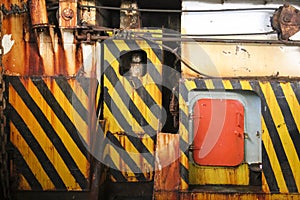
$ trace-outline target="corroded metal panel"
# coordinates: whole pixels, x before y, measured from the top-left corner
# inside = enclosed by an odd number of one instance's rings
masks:
[[[10,139],[12,146],[14,156],[12,159],[12,172],[11,176],[19,190],[46,191],[44,190],[61,191],[87,191],[90,187],[90,164],[91,159],[89,147],[93,142],[90,137],[92,130],[91,122],[93,119],[95,105],[90,105],[94,102],[90,97],[95,97],[97,91],[92,92],[92,86],[97,83],[87,78],[88,86],[84,84],[84,80],[74,79],[67,79],[63,77],[48,78],[36,77],[27,78],[17,77],[9,77],[8,93],[10,128]]]
[[[157,133],[157,140],[155,158],[155,166],[154,191],[159,193],[161,191],[175,191],[179,189],[180,182],[179,165],[179,134],[161,133]]]
[[[115,182],[140,182],[153,180],[155,140],[155,136],[161,128],[162,96],[161,88],[162,78],[162,49],[146,41],[124,40],[108,40],[103,43],[104,53],[103,79],[104,83],[104,104],[103,117],[106,121],[108,125],[108,131],[106,134],[107,139],[114,143],[109,146],[110,153],[104,155],[110,162],[109,166],[117,170],[111,170],[111,180]],[[121,60],[124,53],[133,51],[144,52],[146,56],[144,66],[146,69],[143,76],[131,76],[130,73],[122,73],[124,67],[130,69],[130,62],[122,65]]]

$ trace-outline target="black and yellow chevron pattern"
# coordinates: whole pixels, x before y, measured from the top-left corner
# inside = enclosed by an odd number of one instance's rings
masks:
[[[107,132],[106,136],[109,140],[111,145],[106,148],[105,155],[106,163],[108,159],[111,169],[111,180],[118,182],[126,182],[149,181],[153,180],[154,160],[155,137],[157,133],[161,128],[160,122],[162,106],[162,92],[161,88],[162,76],[162,50],[160,46],[156,44],[142,40],[107,40],[104,44],[104,67],[103,72],[104,92],[104,105],[103,116],[107,124]],[[147,55],[147,73],[142,77],[131,77],[123,76],[119,73],[120,69],[120,56],[122,51],[132,51],[134,50],[143,50]]]
[[[45,78],[41,77],[12,77],[7,77],[8,85],[8,116],[10,120],[10,140],[14,155],[12,160],[14,173],[18,175],[16,180],[18,185],[18,190],[29,190],[38,191],[42,190],[71,191],[80,191],[89,189],[90,163],[90,154],[87,147],[90,143],[90,110],[96,111],[96,103],[91,106],[91,102],[95,102],[96,95],[99,95],[99,86],[97,81],[85,78],[79,79],[74,78],[54,77]]]
[[[244,90],[253,91],[261,98],[262,106],[262,114],[261,118],[262,124],[262,145],[263,189],[265,192],[278,193],[300,193],[300,163],[299,159],[300,155],[300,136],[299,132],[300,128],[300,89],[299,91],[300,82],[296,80],[261,80],[257,79],[249,80],[244,80],[232,79],[228,80],[214,79],[182,79],[180,87],[180,131],[183,149],[186,149],[188,131],[188,111],[186,103],[189,91],[196,89],[205,90]],[[188,163],[186,162],[187,156],[185,150],[181,154],[186,156],[181,159],[181,165],[182,189],[188,189]]]

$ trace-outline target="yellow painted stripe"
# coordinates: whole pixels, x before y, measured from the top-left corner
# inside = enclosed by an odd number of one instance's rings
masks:
[[[83,106],[86,110],[90,110],[89,106],[90,106],[89,102],[94,102],[90,99],[93,98],[94,96],[93,92],[94,93],[96,93],[96,91],[92,91],[91,84],[94,82],[90,82],[89,89],[90,87],[90,96],[87,96],[80,84],[76,79],[70,79],[69,78],[68,83],[71,87],[74,92],[74,95],[76,95],[78,99],[79,99]]]
[[[290,83],[280,83],[281,86],[286,100],[287,100],[288,103],[292,114],[297,127],[300,132],[300,117],[299,113],[300,107],[299,103],[291,86]]]
[[[249,82],[250,81],[242,80],[241,79],[240,83],[243,90],[252,90],[252,88]]]
[[[19,178],[18,181],[18,189],[21,190],[32,190],[32,189],[28,182],[22,174],[20,174],[18,178]]]
[[[49,121],[51,123],[53,128],[59,137],[62,141],[68,151],[78,167],[83,174],[87,179],[89,175],[88,170],[89,172],[89,162],[84,155],[79,149],[78,147],[62,123],[55,114],[51,107],[49,106],[37,88],[35,87],[33,82],[29,79],[30,80],[26,81],[28,85],[28,92],[38,106]],[[23,79],[22,81],[24,85],[25,84]],[[51,91],[54,92],[56,91]]]
[[[284,193],[288,192],[288,189],[285,182],[281,169],[276,153],[266,125],[263,116],[262,119],[262,132],[263,130],[262,139],[265,146],[266,151],[269,158],[272,170],[274,172],[275,178],[277,182],[279,189],[280,193]]]
[[[208,79],[210,80],[205,80],[205,82],[207,89],[214,89],[214,85],[212,80]]]
[[[185,84],[186,87],[188,91],[190,91],[196,88],[197,88],[196,84],[194,80],[188,80],[190,81],[186,81]]]
[[[49,89],[50,90],[51,90],[53,95],[66,114],[67,114],[69,118],[79,132],[79,133],[86,143],[87,144],[89,145],[90,144],[89,137],[89,128],[86,123],[81,117],[68,100],[64,93],[60,88],[55,81],[50,82],[52,81],[50,79],[46,79],[45,81]]]
[[[22,118],[27,125],[29,129],[34,135],[36,139],[41,146],[43,150],[52,164],[55,168],[66,186],[70,189],[76,188],[74,189],[80,188],[80,186],[79,185],[71,174],[66,165],[64,161],[61,157],[44,131],[37,120],[33,115],[21,98],[13,88],[11,86],[10,90],[10,94],[13,93],[15,94],[13,98],[9,98],[11,99],[10,103],[16,110]]]
[[[118,139],[129,154],[136,163],[137,165],[139,164],[140,154],[136,148],[129,140],[127,137],[123,136],[124,137],[117,137]],[[141,140],[145,146],[146,146],[150,153],[151,152],[154,156],[154,141],[147,135],[146,134],[142,140]],[[114,127],[110,127],[110,131],[119,132],[121,131],[116,131],[115,129],[119,127],[117,121],[118,120],[115,120],[112,114],[105,104],[105,111],[107,115],[105,116],[111,120],[112,119],[116,122],[117,126],[113,128]],[[121,156],[117,156],[119,157]],[[117,158],[116,156],[115,158]],[[122,158],[118,158],[120,159]]]
[[[101,86],[99,85],[98,89],[97,87],[96,96],[96,106],[94,107],[98,108],[100,105],[99,106],[100,101],[99,101],[101,93]],[[96,114],[98,114],[97,112]]]
[[[148,135],[144,135],[142,139],[141,140],[142,142],[147,148],[152,155],[154,155],[154,151],[155,143],[152,138]]]
[[[122,172],[122,173],[125,178],[128,174],[130,175],[134,174],[130,168],[125,161],[121,158],[120,154],[116,151],[114,147],[111,146],[110,149],[110,156],[118,170]],[[134,176],[130,178],[132,178],[132,181],[137,181],[136,177]],[[122,143],[121,140],[120,142]],[[117,146],[116,148],[118,148]]]
[[[280,138],[282,142],[283,147],[288,160],[290,164],[291,169],[295,180],[298,191],[300,191],[300,163],[298,155],[294,147],[293,141],[292,140],[290,136],[282,114],[274,93],[274,92],[271,87],[270,83],[264,83],[260,82],[260,85],[263,93],[266,98],[267,103],[270,109],[271,114]]]
[[[232,85],[230,81],[231,80],[222,80],[223,84],[225,89],[229,90],[233,89]]]
[[[268,185],[266,179],[264,172],[262,172],[262,191],[266,193],[270,193],[270,190]]]
[[[139,132],[143,132],[143,130],[138,124],[138,122],[137,122],[129,111],[129,105],[125,105],[122,99],[119,94],[115,89],[113,85],[107,80],[105,83],[105,84],[108,89],[108,91],[111,97],[115,103],[119,110],[122,114],[129,124],[133,126],[132,129],[135,131]],[[112,117],[113,116],[116,114],[112,113]],[[123,131],[125,130],[120,129]],[[117,121],[116,119],[115,121]],[[117,129],[116,127],[115,129]]]
[[[188,111],[187,105],[183,97],[182,98],[182,94],[179,94],[180,109],[187,115],[185,116],[189,116]]]
[[[129,137],[124,136],[120,138],[122,138],[124,143],[123,144],[125,149],[128,153],[129,155],[135,162],[140,169],[143,169],[144,166],[143,166],[145,162],[149,162],[147,160],[143,158],[143,163],[140,162],[141,158],[142,158],[141,153],[137,150],[135,145],[127,138]],[[150,152],[152,148],[153,149],[154,146],[147,146],[147,150],[148,148]],[[150,143],[153,145],[154,145],[154,143]],[[149,163],[150,165],[153,163]],[[151,138],[150,140],[152,140]]]
[[[127,93],[131,98],[131,99],[135,104],[140,111],[143,116],[150,126],[151,126],[156,130],[160,129],[159,128],[159,122],[158,120],[146,104],[144,103],[143,99],[139,96],[135,90],[131,90],[131,86],[127,79],[124,79],[123,84],[125,89]],[[158,92],[157,96],[152,96],[155,100],[155,97],[157,97],[160,95]],[[134,95],[129,95],[132,94]],[[159,103],[158,101],[157,103]]]
[[[188,183],[186,183],[184,179],[181,178],[181,182],[180,189],[183,190],[187,190],[188,188]]]
[[[44,170],[35,154],[34,153],[29,146],[13,123],[10,123],[10,139],[12,143],[16,146],[32,172],[38,181],[41,185],[43,190],[48,190],[55,189],[55,187],[45,171]],[[31,188],[26,179],[22,176],[21,182],[19,183],[19,187],[20,187],[25,190],[30,190]]]
[[[109,120],[108,125],[108,130],[113,133],[120,132],[124,131],[121,127],[117,120],[115,118],[106,104],[105,102],[104,104],[104,108],[103,112],[104,114],[104,118],[105,120]]]

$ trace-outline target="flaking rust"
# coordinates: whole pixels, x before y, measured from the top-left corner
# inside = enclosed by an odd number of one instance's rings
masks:
[[[82,52],[81,45],[77,44],[74,37],[76,29],[59,29],[50,23],[47,18],[48,16],[45,1],[33,0],[30,2],[23,2],[25,3],[29,3],[29,12],[18,15],[8,15],[4,17],[3,24],[3,34],[13,35],[11,39],[15,41],[10,51],[3,58],[3,63],[6,70],[6,74],[10,75],[31,76],[55,76],[59,75],[70,76],[74,76],[82,66]],[[22,6],[18,0],[13,0],[10,2],[3,2],[5,7],[8,7],[12,4]]]
[[[300,15],[299,10],[292,6],[287,4],[278,8],[274,14],[271,21],[273,29],[277,31],[278,33],[279,39],[283,40],[287,40],[296,33],[300,30]]]

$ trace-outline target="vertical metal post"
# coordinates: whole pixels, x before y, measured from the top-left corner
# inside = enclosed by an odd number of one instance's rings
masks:
[[[136,29],[141,27],[140,13],[137,11],[138,7],[137,3],[135,0],[129,1],[125,0],[127,1],[122,1],[121,5],[120,18],[120,28],[123,29]]]

